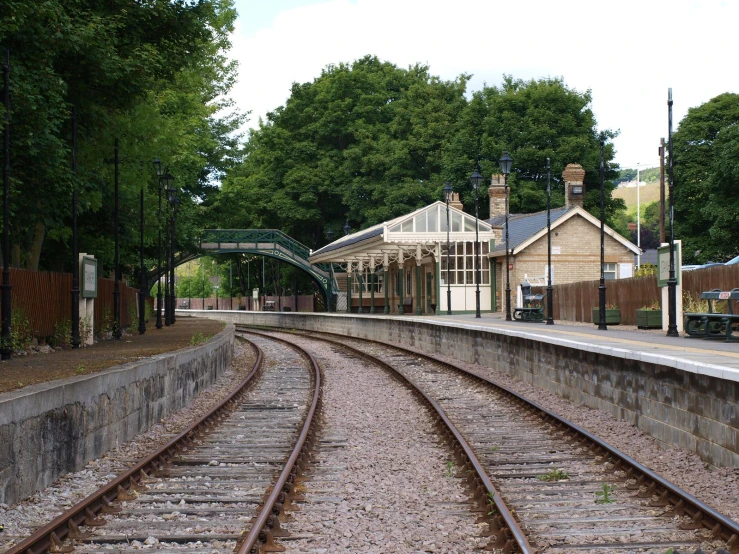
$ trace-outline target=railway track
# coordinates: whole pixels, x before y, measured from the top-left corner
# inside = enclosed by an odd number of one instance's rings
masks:
[[[739,526],[622,453],[573,424],[483,377],[451,364],[389,344],[322,333],[302,332],[298,336],[329,342],[339,352],[349,352],[397,372],[438,410],[440,420],[456,426],[456,430],[443,432],[468,443],[471,451],[462,461],[467,472],[474,468],[477,474],[469,479],[474,488],[483,485],[497,496],[491,530],[510,539],[493,545],[508,551],[542,552],[651,552],[664,554],[671,548],[681,552],[692,552],[701,547],[706,552],[738,551]]]
[[[219,405],[165,446],[9,550],[5,554],[39,554],[45,551],[56,553],[99,553],[151,547],[160,552],[251,552],[273,543],[274,537],[281,534],[278,517],[292,497],[295,478],[303,467],[312,444],[317,411],[320,407],[321,374],[319,366],[307,352],[278,339],[250,336],[249,340],[259,352],[252,370],[236,390]]]

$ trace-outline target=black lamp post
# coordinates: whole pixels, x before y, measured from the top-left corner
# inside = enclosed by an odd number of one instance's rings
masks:
[[[140,252],[139,299],[139,323],[138,330],[140,335],[144,335],[146,331],[145,312],[145,298],[147,286],[146,275],[146,270],[144,260],[144,188],[143,183],[140,192]]]
[[[447,315],[452,315],[451,304],[450,270],[450,211],[449,207],[453,192],[453,188],[450,182],[446,180],[443,190],[446,205],[447,225],[447,250],[446,254],[447,268]]]
[[[672,89],[668,88],[668,124],[669,156],[668,177],[669,181],[668,185],[669,189],[669,223],[670,227],[669,246],[670,251],[669,258],[668,291],[668,325],[667,336],[678,337],[679,335],[676,318],[677,311],[676,290],[676,272],[674,234],[674,191],[673,158],[672,121]]]
[[[551,208],[551,191],[550,180],[551,174],[550,159],[547,157],[547,218],[548,260],[548,266],[547,270],[548,274],[547,283],[547,316],[546,325],[554,325],[553,314],[553,288],[552,284],[553,278],[553,272],[551,258],[551,218],[550,214]]]
[[[175,249],[176,245],[175,226],[175,220],[177,211],[180,201],[177,189],[172,186],[174,179],[168,172],[163,179],[168,185],[166,189],[168,201],[171,207],[170,227],[170,265],[169,269],[170,275],[170,280],[169,289],[170,295],[169,300],[170,324],[174,325],[176,321],[175,314],[176,303],[175,280]]]
[[[80,298],[79,271],[78,225],[78,194],[76,181],[77,163],[77,118],[76,107],[73,107],[72,116],[72,170],[75,181],[73,184],[72,207],[72,233],[73,255],[71,301],[72,349],[80,348],[79,296]]]
[[[9,77],[10,69],[10,51],[6,50],[3,68],[4,80],[4,90],[3,99],[5,111],[4,116],[4,158],[3,181],[4,185],[3,194],[3,257],[2,300],[1,316],[2,322],[2,340],[0,344],[1,360],[8,360],[12,357],[11,336],[11,294],[12,286],[10,282],[10,250],[9,227],[10,206],[9,197],[10,155],[10,120],[9,116],[10,110],[9,91],[10,81]]]
[[[157,272],[158,276],[157,287],[157,301],[156,324],[156,328],[160,330],[163,326],[162,319],[162,301],[161,278],[162,269],[161,234],[161,219],[162,197],[162,179],[164,172],[160,161],[157,157],[153,162],[158,180],[158,221],[157,225],[158,231],[158,263]]]
[[[604,205],[604,144],[605,140],[603,134],[601,134],[600,141],[600,271],[599,294],[599,321],[598,330],[607,330],[606,319],[606,290],[604,268],[604,220],[605,216]]]
[[[504,176],[505,194],[505,237],[506,259],[506,321],[512,321],[510,303],[510,295],[511,291],[510,287],[509,262],[509,256],[510,252],[509,245],[509,201],[508,176],[511,170],[513,161],[506,150],[499,161],[501,170]]]
[[[475,199],[475,215],[476,221],[475,230],[476,234],[475,249],[475,266],[476,296],[476,318],[481,318],[480,307],[480,281],[481,277],[480,260],[479,230],[478,207],[478,191],[484,177],[479,173],[479,166],[476,167],[470,179],[473,187]]]
[[[121,336],[120,285],[119,250],[119,140],[115,137],[114,146],[114,249],[114,280],[113,303],[113,315],[114,321],[113,338],[120,340]]]
[[[333,312],[332,307],[333,293],[332,289],[333,281],[333,263],[329,262],[329,280],[327,290],[328,290],[327,307],[328,312]],[[333,232],[331,228],[326,229],[326,235],[329,244],[332,242]]]

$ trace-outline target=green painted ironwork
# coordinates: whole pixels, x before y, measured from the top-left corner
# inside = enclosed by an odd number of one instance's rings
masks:
[[[203,251],[221,254],[241,252],[246,253],[251,253],[274,258],[287,262],[305,271],[313,277],[327,295],[330,289],[329,279],[331,279],[330,268],[328,264],[311,264],[309,258],[311,251],[308,247],[279,230],[263,229],[205,229],[202,234],[200,247]]]

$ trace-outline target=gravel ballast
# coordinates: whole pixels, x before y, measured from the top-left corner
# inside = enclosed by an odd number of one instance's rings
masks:
[[[54,483],[23,501],[12,506],[0,505],[0,523],[6,528],[0,536],[0,550],[5,550],[32,533],[37,528],[47,523],[102,486],[173,438],[227,396],[252,368],[256,358],[253,348],[237,341],[234,346],[234,357],[231,365],[212,387],[203,392],[185,407],[162,420],[147,432],[109,452],[101,458],[90,461],[84,469],[65,475]]]
[[[284,526],[298,539],[281,542],[291,553],[415,553],[419,552],[460,553],[477,550],[486,544],[486,539],[478,535],[488,526],[476,523],[477,515],[472,512],[464,482],[456,477],[452,453],[439,439],[429,414],[412,393],[381,369],[359,359],[351,359],[329,346],[293,336],[280,335],[314,354],[323,368],[325,379],[321,432],[311,471],[307,473],[303,492],[305,501]]]

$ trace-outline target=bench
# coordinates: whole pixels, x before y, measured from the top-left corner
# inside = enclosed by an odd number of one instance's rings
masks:
[[[684,313],[684,328],[688,337],[715,339],[723,339],[727,342],[738,341],[739,337],[732,333],[739,331],[739,314],[734,314],[734,303],[739,301],[739,288],[735,288],[730,291],[723,291],[716,289],[701,293],[701,299],[708,301],[708,313]],[[713,302],[727,300],[728,306],[728,313],[715,313]]]
[[[524,307],[515,307],[513,314],[513,319],[518,321],[535,322],[543,322],[545,317],[544,312],[544,305],[543,300],[546,294],[524,295]]]

